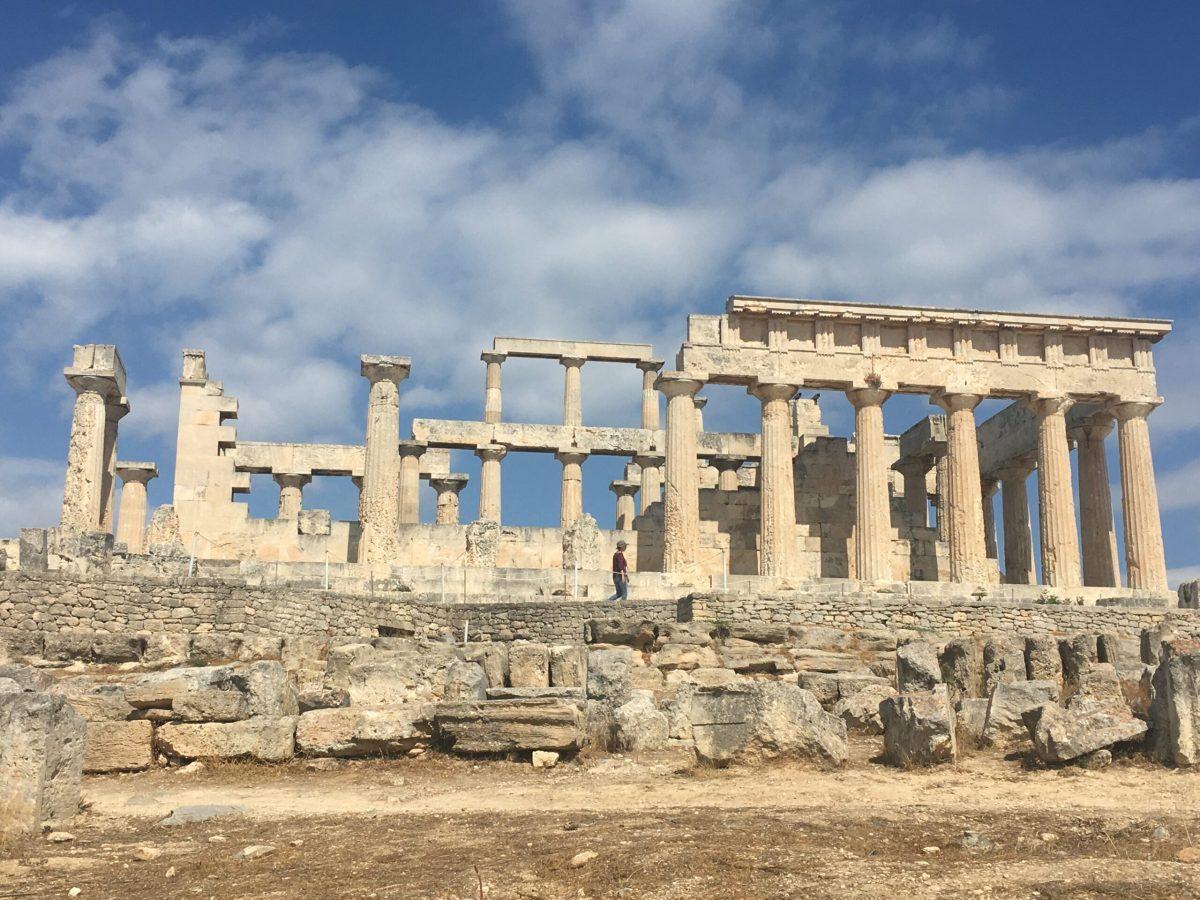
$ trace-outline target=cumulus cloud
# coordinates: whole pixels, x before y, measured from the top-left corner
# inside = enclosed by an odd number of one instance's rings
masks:
[[[45,527],[59,522],[66,463],[56,463],[45,459],[22,457],[0,457],[0,522],[6,523],[4,536],[14,536],[20,527]]]

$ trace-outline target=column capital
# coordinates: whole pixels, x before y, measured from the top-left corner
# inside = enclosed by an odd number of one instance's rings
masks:
[[[768,381],[760,380],[747,387],[747,393],[764,403],[781,400],[787,401],[792,399],[800,389],[801,385],[793,383]]]
[[[497,351],[490,351],[486,350],[481,353],[480,360],[489,364],[501,364],[508,359],[508,353]]]
[[[490,444],[477,447],[475,451],[475,455],[484,461],[498,461],[503,459],[508,453],[508,448],[502,445],[496,444]]]
[[[635,363],[636,367],[643,372],[658,372],[666,362],[662,359],[650,359],[648,360],[640,360]]]
[[[398,385],[410,376],[412,362],[410,357],[379,355],[361,355],[360,360],[360,374],[374,384],[381,381],[389,381]]]
[[[1001,480],[997,477],[985,477],[981,479],[982,494],[985,498],[993,496],[999,489]]]
[[[555,454],[555,458],[564,465],[575,464],[581,464],[587,459],[590,454],[586,451],[575,448],[567,448],[558,450]]]
[[[913,456],[911,457],[902,457],[891,465],[893,469],[902,473],[906,473],[916,476],[926,474],[933,467],[934,459],[923,456]]]
[[[123,396],[110,399],[106,406],[106,421],[115,423],[130,413],[130,405],[127,397]]]
[[[410,456],[418,458],[423,455],[428,448],[427,442],[411,439],[401,440],[398,444],[398,454],[402,457]]]
[[[560,365],[569,368],[578,368],[585,364],[587,359],[583,357],[561,356],[559,360]]]
[[[295,488],[302,488],[312,482],[312,475],[307,473],[297,473],[277,472],[271,475],[280,488],[292,487]]]
[[[136,482],[144,484],[158,476],[158,472],[155,462],[117,461],[115,471],[123,483]]]
[[[708,463],[719,472],[724,471],[735,471],[741,467],[745,461],[743,458],[729,455],[717,455],[708,458]]]
[[[469,476],[462,473],[450,473],[446,475],[429,477],[429,483],[433,489],[439,493],[446,491],[451,491],[456,494],[460,492],[468,482]]]
[[[644,453],[633,455],[632,462],[642,468],[661,468],[665,463],[665,454]]]
[[[109,398],[119,397],[116,380],[109,376],[85,374],[77,374],[67,370],[64,374],[68,382],[78,395],[93,393],[104,397],[107,403]]]
[[[616,480],[610,483],[609,489],[618,496],[632,496],[636,494],[640,488],[640,483],[632,481],[622,480]]]
[[[696,395],[693,400],[696,410],[703,410],[709,399],[708,397]]]
[[[943,390],[935,392],[931,397],[931,402],[949,413],[961,410],[973,410],[984,398],[981,394],[949,392]]]
[[[890,397],[892,392],[875,387],[850,389],[846,391],[847,398],[856,409],[871,406],[880,406]]]
[[[704,382],[686,373],[678,371],[665,371],[660,373],[655,382],[655,388],[669,398],[680,396],[692,397],[704,387]]]
[[[1076,403],[1072,398],[1065,396],[1035,396],[1030,397],[1026,402],[1037,417],[1056,415],[1063,415]]]
[[[1036,457],[1018,457],[1011,460],[1002,467],[994,470],[992,474],[1000,480],[1016,479],[1023,480],[1028,478],[1036,468]]]
[[[1070,438],[1078,442],[1085,440],[1104,440],[1113,430],[1115,423],[1114,415],[1105,409],[1087,417],[1067,430]]]
[[[1111,403],[1108,407],[1109,412],[1119,421],[1126,421],[1137,418],[1145,418],[1162,403],[1162,397],[1152,401],[1135,401],[1117,400]]]

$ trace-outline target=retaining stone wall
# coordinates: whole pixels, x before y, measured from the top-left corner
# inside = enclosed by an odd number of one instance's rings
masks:
[[[460,640],[466,622],[469,640],[505,641],[523,639],[556,643],[581,643],[584,639],[584,621],[593,618],[643,619],[654,622],[671,622],[689,617],[690,601],[634,601],[627,603],[553,601],[545,603],[528,602],[505,604],[456,604],[444,607],[449,625]]]

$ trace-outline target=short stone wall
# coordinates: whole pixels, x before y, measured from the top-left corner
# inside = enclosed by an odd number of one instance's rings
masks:
[[[689,618],[690,601],[636,601],[625,603],[560,601],[547,602],[526,602],[509,604],[483,603],[458,604],[443,607],[447,624],[460,641],[465,628],[468,640],[508,641],[522,639],[552,643],[580,643],[584,641],[584,622],[593,618],[642,619],[653,622],[673,622],[680,618]]]

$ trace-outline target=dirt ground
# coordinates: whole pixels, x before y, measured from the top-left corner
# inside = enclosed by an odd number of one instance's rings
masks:
[[[901,772],[875,764],[867,746],[845,771],[830,772],[793,765],[714,771],[694,768],[679,756],[577,760],[546,771],[507,761],[474,762],[437,756],[346,763],[332,771],[314,771],[303,761],[272,767],[248,764],[211,765],[196,775],[172,770],[85,779],[86,812],[69,829],[75,840],[57,844],[39,836],[0,854],[0,897],[49,897],[114,898],[202,897],[507,898],[977,897],[1004,898],[1118,897],[1123,898],[1200,897],[1200,776],[1122,759],[1105,771],[1028,769],[1020,761],[978,756],[929,772]],[[215,803],[241,807],[239,813],[172,828],[157,823],[175,807]],[[259,858],[241,859],[244,847],[269,844],[274,850]],[[597,856],[578,866],[572,860],[589,850]]]

